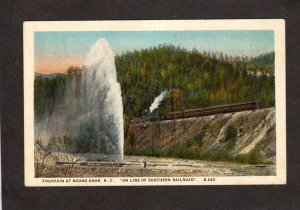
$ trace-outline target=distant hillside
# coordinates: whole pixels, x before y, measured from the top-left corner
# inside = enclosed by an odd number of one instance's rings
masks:
[[[188,50],[183,48],[170,45],[160,45],[156,47],[128,52],[115,57],[118,80],[121,85],[124,113],[125,126],[131,118],[141,117],[145,111],[149,108],[153,101],[162,91],[167,90],[165,97],[155,114],[160,115],[175,110],[181,110],[246,101],[257,101],[259,108],[266,107],[274,107],[275,101],[275,84],[272,66],[265,68],[243,62],[239,59],[228,59],[228,55],[219,54],[217,57],[214,53],[202,53],[196,50]],[[65,91],[71,84],[79,93],[81,88],[81,68],[70,67],[66,74],[61,74],[60,76],[48,75],[37,76],[35,80],[35,114],[42,118],[45,112],[51,112],[53,108],[53,104],[58,103],[64,96]],[[265,75],[264,72],[271,72]],[[44,78],[54,78],[50,80]]]
[[[35,72],[34,74],[35,78],[38,77],[50,79],[52,79],[59,75],[62,75],[59,73],[46,74]]]
[[[273,52],[268,52],[270,53],[265,53],[251,59],[248,64],[252,64],[253,65],[262,67],[263,66],[269,65],[273,65],[275,60],[275,53]]]
[[[249,70],[256,72],[262,71],[262,68],[239,60],[228,62],[227,55],[217,56],[212,53],[205,54],[195,50],[190,51],[183,48],[170,45],[159,45],[161,46],[126,53],[116,57],[116,64],[118,76],[122,89],[123,101],[125,114],[130,118],[133,116],[140,116],[144,109],[148,109],[155,97],[159,95],[163,90],[169,90],[170,92],[163,101],[157,111],[159,115],[173,110],[180,110],[222,104],[245,101],[257,101],[260,107],[270,107],[274,106],[274,77],[263,76],[258,76],[255,74],[249,74]]]

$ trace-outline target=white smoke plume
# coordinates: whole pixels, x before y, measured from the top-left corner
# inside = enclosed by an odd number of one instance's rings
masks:
[[[149,109],[150,111],[151,114],[155,109],[157,109],[166,95],[167,91],[168,90],[165,90],[161,92],[160,95],[155,98]]]

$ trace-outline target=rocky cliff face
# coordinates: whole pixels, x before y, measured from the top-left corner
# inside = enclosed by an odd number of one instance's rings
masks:
[[[201,117],[186,119],[181,119],[156,122],[139,123],[130,125],[125,143],[125,154],[134,155],[148,155],[177,157],[182,158],[199,159],[217,161],[233,161],[251,163],[263,163],[261,162],[275,163],[276,150],[275,131],[275,108],[269,108],[267,109],[260,109],[253,111],[247,111],[223,114]]]

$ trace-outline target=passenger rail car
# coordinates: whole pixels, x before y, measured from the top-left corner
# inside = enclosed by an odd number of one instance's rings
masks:
[[[257,109],[257,103],[256,101],[252,101],[250,102],[245,102],[230,104],[225,105],[213,106],[205,108],[201,108],[185,110],[181,111],[170,112],[164,115],[158,116],[160,117],[156,116],[155,115],[141,118],[135,118],[130,120],[130,124],[145,123],[143,122],[152,121],[159,121],[175,119],[186,118],[190,118],[194,117],[212,115],[217,114],[221,114],[234,112],[250,110],[254,110]]]
[[[166,120],[177,118],[189,118],[193,117],[210,115],[226,113],[233,112],[250,110],[254,110],[257,109],[257,103],[254,101],[250,102],[245,102],[232,104],[226,105],[215,106],[204,108],[186,110],[167,113],[164,117],[165,121]]]

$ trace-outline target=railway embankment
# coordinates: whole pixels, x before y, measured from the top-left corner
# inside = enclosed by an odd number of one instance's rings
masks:
[[[161,157],[169,157],[215,161],[228,161],[254,164],[269,163],[275,163],[276,150],[275,125],[275,108],[268,108],[264,109],[259,109],[252,111],[242,111],[233,113],[219,114],[208,116],[183,119],[138,123],[130,125],[125,140],[125,154],[130,155],[141,155]]]

